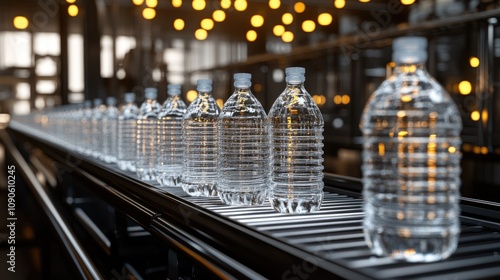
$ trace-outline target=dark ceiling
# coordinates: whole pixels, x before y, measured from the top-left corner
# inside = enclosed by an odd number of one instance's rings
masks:
[[[281,15],[287,11],[295,15],[294,22],[285,28],[296,33],[296,39],[299,40],[312,35],[301,32],[301,22],[307,19],[316,20],[319,13],[326,12],[331,13],[334,19],[332,24],[328,26],[317,26],[316,34],[328,35],[338,33],[338,18],[342,15],[351,15],[364,20],[375,20],[373,14],[383,10],[387,10],[389,1],[373,0],[367,3],[361,3],[356,0],[347,0],[344,9],[338,10],[333,5],[333,0],[304,0],[306,7],[305,12],[298,14],[293,11],[293,5],[299,1],[283,0],[280,8],[276,10],[269,9],[268,0],[248,0],[248,9],[242,12],[237,11],[232,7],[226,11],[226,20],[220,24],[216,22],[214,28],[208,32],[208,39],[220,39],[236,41],[245,41],[245,35],[248,30],[253,29],[257,31],[259,40],[273,38],[272,29],[276,24],[281,24]],[[144,34],[149,34],[153,37],[165,39],[175,38],[194,39],[194,31],[200,27],[200,21],[204,18],[211,18],[212,12],[220,7],[220,0],[207,0],[207,7],[202,11],[194,11],[189,0],[184,0],[181,8],[174,8],[170,0],[160,0],[156,10],[156,17],[149,21],[144,19],[141,14],[145,4],[139,7],[132,4],[132,0],[95,0],[98,12],[98,18],[91,18],[87,20],[97,20],[101,34],[112,34],[113,30],[119,35],[140,36]],[[0,0],[0,30],[14,30],[12,19],[18,15],[23,15],[30,20],[29,31],[59,32],[59,12],[66,8],[57,4],[68,5],[62,0]],[[82,33],[84,19],[86,19],[86,1],[92,0],[76,0],[75,4],[79,7],[80,11],[77,17],[73,18],[68,17],[69,32]],[[256,14],[261,14],[265,19],[264,26],[257,28],[252,28],[250,24],[250,17]],[[408,7],[405,7],[403,13],[392,14],[390,25],[406,20]],[[173,30],[173,21],[177,18],[182,18],[186,24],[184,30],[180,31]]]

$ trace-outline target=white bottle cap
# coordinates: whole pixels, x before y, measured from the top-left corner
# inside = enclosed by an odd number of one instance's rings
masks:
[[[110,106],[115,106],[116,104],[116,98],[114,97],[107,97],[106,102],[107,105]]]
[[[421,63],[427,61],[427,40],[425,37],[411,36],[401,37],[393,40],[393,53],[392,57],[395,63],[406,63],[408,64]]]
[[[305,80],[305,68],[301,67],[289,67],[285,69],[286,77],[286,79],[285,79],[287,83],[303,83]]]
[[[94,106],[97,107],[101,105],[102,105],[102,100],[99,98],[97,98],[93,100]]]
[[[135,102],[135,93],[131,92],[128,92],[124,94],[124,101],[127,103],[131,103]]]
[[[208,92],[212,91],[212,80],[208,79],[201,79],[197,80],[197,91],[200,92]]]
[[[247,73],[235,73],[234,76],[234,87],[239,88],[248,88],[252,85],[251,80],[251,74]]]
[[[169,96],[177,96],[181,94],[181,85],[175,84],[169,84],[167,87],[167,91]]]
[[[157,97],[157,89],[152,87],[147,87],[149,88],[145,88],[145,98],[148,99],[156,99]]]

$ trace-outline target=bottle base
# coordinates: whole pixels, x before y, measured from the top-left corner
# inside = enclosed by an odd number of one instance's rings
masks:
[[[204,196],[206,197],[217,196],[217,188],[215,183],[209,184],[211,183],[204,183],[200,184],[183,182],[181,184],[182,189],[189,195],[192,196]]]
[[[173,175],[169,175],[170,173],[168,174],[158,174],[157,173],[156,178],[159,184],[163,187],[180,187],[182,174],[171,176]]]
[[[103,156],[102,159],[105,163],[116,163],[116,157],[112,156]]]
[[[225,204],[236,206],[247,206],[262,205],[265,201],[267,197],[267,193],[266,189],[261,191],[249,192],[240,192],[222,191],[218,191],[218,195],[222,202]]]
[[[136,173],[138,178],[141,180],[146,181],[155,181],[156,179],[155,173],[150,169],[137,169]]]
[[[309,212],[319,211],[320,209],[323,198],[323,192],[317,194],[309,195],[306,197],[291,198],[274,196],[270,196],[269,198],[272,208],[281,213],[296,214],[311,213]]]
[[[439,235],[406,237],[400,236],[403,234],[410,234],[410,229],[400,229],[400,234],[391,234],[385,233],[379,228],[380,233],[375,230],[367,230],[365,227],[364,232],[366,241],[372,252],[379,256],[386,256],[392,258],[409,262],[433,262],[443,260],[447,258],[456,250],[459,234],[454,234],[447,232],[439,233]]]

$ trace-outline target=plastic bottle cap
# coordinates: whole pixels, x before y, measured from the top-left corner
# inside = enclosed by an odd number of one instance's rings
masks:
[[[167,87],[168,95],[171,96],[176,96],[181,94],[181,85],[175,84],[169,84]]]
[[[145,88],[145,98],[148,99],[156,99],[157,97],[157,90],[156,88],[148,87],[150,88]]]
[[[249,88],[251,85],[251,74],[247,73],[235,73],[234,76],[234,86],[237,88]]]
[[[102,105],[102,100],[99,98],[95,98],[93,102],[95,107]]]
[[[116,98],[114,97],[107,97],[106,102],[106,103],[108,106],[112,106],[116,105]]]
[[[131,92],[128,92],[124,94],[124,101],[127,103],[131,103],[135,102],[135,93]]]
[[[426,37],[412,36],[401,37],[393,40],[393,58],[394,62],[399,63],[406,63],[410,64],[417,63],[424,63],[427,59],[427,41]]]
[[[212,91],[212,80],[208,79],[201,79],[197,80],[197,91],[200,92],[207,92]]]
[[[305,68],[301,67],[289,67],[285,69],[286,77],[286,79],[285,79],[287,83],[301,83],[305,81]]]

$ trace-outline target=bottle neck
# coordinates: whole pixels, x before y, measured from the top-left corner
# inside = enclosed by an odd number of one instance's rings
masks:
[[[424,63],[423,62],[419,62],[415,63],[397,63],[393,71],[394,74],[412,74],[417,72],[422,71],[425,69]]]

